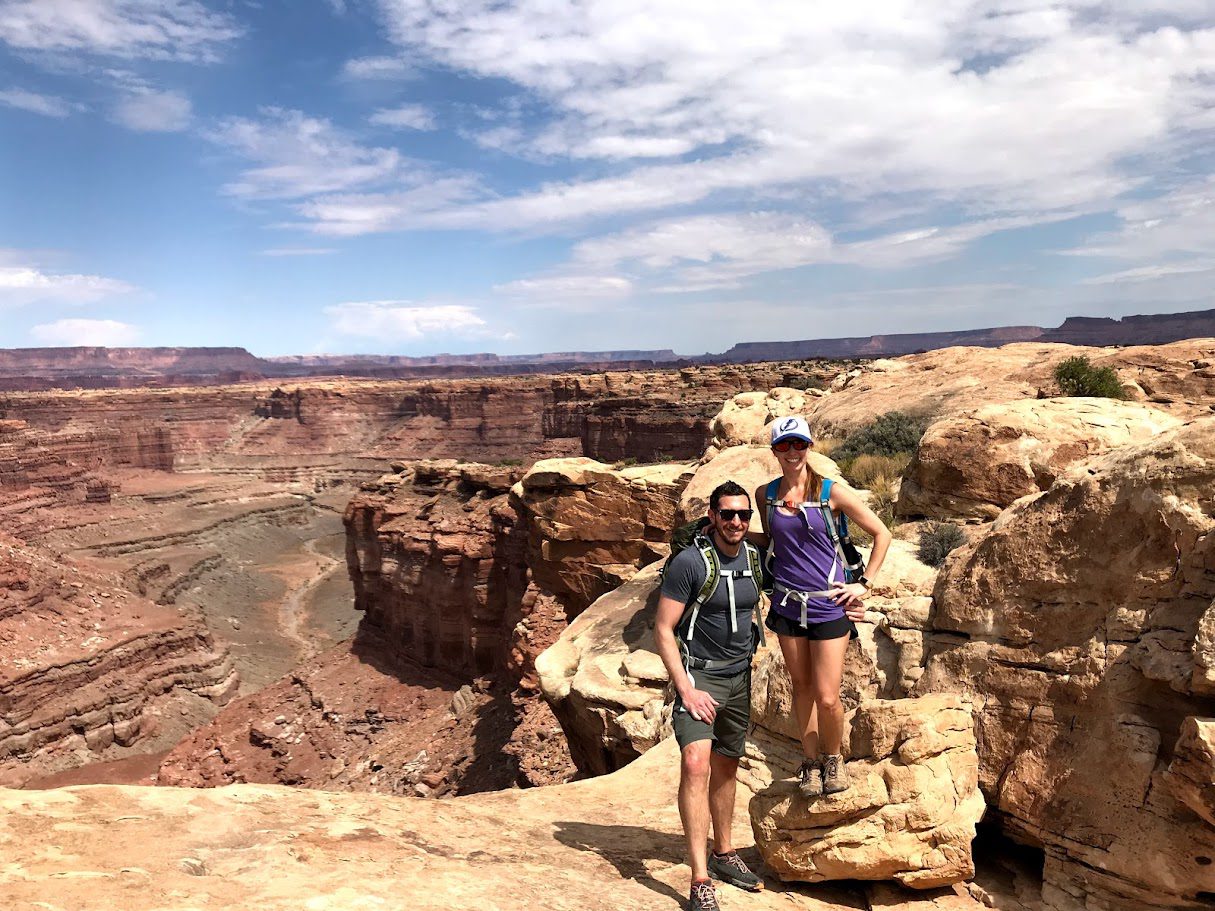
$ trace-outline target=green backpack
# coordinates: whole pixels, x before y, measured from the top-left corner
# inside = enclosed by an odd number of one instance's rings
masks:
[[[686,607],[685,612],[675,627],[686,666],[704,669],[723,663],[691,657],[686,644],[693,639],[700,607],[712,597],[722,579],[726,580],[730,596],[730,623],[732,632],[737,632],[737,614],[734,608],[734,579],[739,578],[749,579],[756,589],[758,596],[762,596],[764,575],[760,551],[748,541],[743,542],[750,569],[742,571],[722,571],[717,551],[706,530],[711,522],[707,517],[676,527],[671,538],[671,553],[663,568],[664,573],[677,554],[692,547],[700,554],[706,570],[706,578],[695,598]],[[761,597],[757,597],[754,609],[754,622],[759,631],[758,638],[760,644],[766,644],[760,609]],[[678,635],[678,631],[687,623],[686,635]]]

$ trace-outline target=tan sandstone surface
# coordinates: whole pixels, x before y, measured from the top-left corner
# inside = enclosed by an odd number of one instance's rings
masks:
[[[11,911],[197,911],[201,909],[256,908],[266,911],[344,911],[477,908],[617,911],[622,908],[668,911],[686,900],[687,882],[683,837],[672,798],[678,774],[677,750],[670,740],[618,773],[570,785],[481,795],[441,802],[246,785],[208,791],[100,786],[36,792],[0,791],[0,888]],[[879,906],[914,911],[976,911],[984,905],[970,894],[994,896],[1008,908],[1033,908],[1013,901],[1007,870],[982,870],[975,885],[920,893],[879,885],[786,885],[769,876],[765,893],[751,895],[720,887],[722,907],[758,911],[839,911]],[[743,801],[739,802],[734,827],[738,847],[755,863]]]
[[[1206,907],[1215,891],[1215,827],[1200,814],[1204,805],[1192,786],[1171,787],[1167,768],[1177,755],[1172,781],[1209,773],[1205,760],[1181,759],[1196,752],[1198,719],[1210,716],[1211,642],[1200,635],[1215,596],[1215,417],[1205,417],[1159,435],[1145,444],[1113,450],[1060,477],[1046,492],[1015,502],[976,543],[951,556],[936,584],[926,669],[915,691],[967,693],[975,698],[981,785],[1006,830],[1046,850],[1046,899],[1050,908]]]

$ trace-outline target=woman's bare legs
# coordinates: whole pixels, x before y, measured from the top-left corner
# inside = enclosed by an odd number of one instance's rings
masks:
[[[805,756],[811,760],[817,760],[819,749],[819,731],[811,661],[810,641],[802,637],[778,635],[778,639],[792,687],[793,709]]]
[[[818,741],[824,754],[841,754],[844,713],[840,695],[845,657],[850,638],[846,635],[839,638],[830,640],[802,640],[806,644],[809,669],[811,697],[817,710],[817,720],[819,731]]]

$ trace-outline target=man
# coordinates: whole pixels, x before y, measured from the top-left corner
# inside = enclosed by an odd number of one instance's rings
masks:
[[[719,908],[710,876],[750,891],[763,890],[763,881],[749,869],[734,849],[732,831],[737,771],[750,718],[751,659],[760,627],[754,625],[762,581],[758,550],[745,540],[752,513],[750,497],[740,485],[729,481],[717,487],[709,497],[708,534],[678,553],[665,569],[655,624],[655,643],[676,691],[673,724],[682,757],[678,804],[688,846],[692,878],[689,911],[715,911]],[[706,847],[711,819],[714,842],[712,855]]]

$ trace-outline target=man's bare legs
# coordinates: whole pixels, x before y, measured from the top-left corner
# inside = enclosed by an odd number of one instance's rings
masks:
[[[682,749],[680,785],[678,795],[678,805],[687,843],[689,860],[693,881],[707,879],[707,845],[710,821],[710,806],[711,740],[705,739],[690,743]]]
[[[710,753],[709,805],[714,837],[714,851],[719,854],[725,854],[735,849],[732,840],[732,825],[736,798],[738,759]]]

